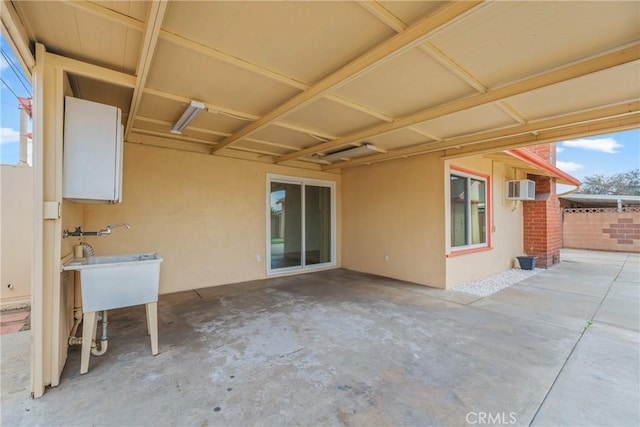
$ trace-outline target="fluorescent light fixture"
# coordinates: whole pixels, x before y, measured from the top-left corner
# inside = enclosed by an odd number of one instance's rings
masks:
[[[320,159],[322,160],[332,162],[338,160],[349,160],[354,158],[376,153],[385,153],[386,151],[378,148],[372,144],[363,144],[363,145],[356,147],[333,153],[325,156]]]
[[[201,112],[205,109],[204,103],[196,101],[191,101],[190,105],[186,109],[182,115],[169,132],[176,134],[181,134],[186,128],[197,116]]]

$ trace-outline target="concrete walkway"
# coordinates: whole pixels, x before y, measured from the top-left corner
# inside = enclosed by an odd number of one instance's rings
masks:
[[[479,299],[463,293],[439,290],[345,270],[335,270],[181,293],[163,297],[159,306],[160,355],[151,357],[143,307],[111,311],[109,352],[102,357],[92,357],[88,375],[79,376],[79,350],[71,349],[60,386],[47,391],[41,400],[28,399],[28,331],[2,336],[2,402],[0,425],[105,425],[109,426],[206,425],[350,425],[373,426],[402,425],[599,425],[636,426],[640,424],[639,319],[640,260],[638,255],[563,251],[563,263],[489,297]]]

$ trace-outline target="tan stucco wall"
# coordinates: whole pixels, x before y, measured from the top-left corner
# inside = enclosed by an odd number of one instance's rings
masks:
[[[434,154],[349,169],[343,171],[343,267],[440,288],[450,288],[509,269],[513,266],[514,257],[522,254],[522,203],[505,201],[503,192],[506,180],[519,178],[511,168],[481,156],[444,161],[439,152]],[[448,193],[450,164],[492,176],[492,216],[493,220],[492,249],[448,258],[450,251]]]
[[[448,256],[446,260],[447,288],[455,287],[465,283],[498,273],[513,267],[516,256],[522,255],[523,243],[522,202],[509,201],[504,198],[505,180],[521,178],[510,167],[482,156],[474,156],[447,161],[446,169],[453,165],[491,176],[491,200],[492,220],[489,226],[492,231],[492,249],[485,251],[465,254],[457,256]],[[451,253],[450,248],[450,238],[447,234],[447,254]],[[448,230],[450,214],[448,210],[445,216]],[[447,189],[445,199],[445,207],[449,196],[447,180]]]
[[[84,204],[85,230],[94,231],[116,223],[127,222],[133,227],[129,230],[122,228],[114,229],[112,236],[84,238],[100,255],[157,251],[164,259],[161,269],[160,294],[257,279],[266,278],[266,181],[268,173],[336,181],[338,237],[340,233],[340,178],[339,174],[295,169],[289,167],[143,146],[126,143],[124,156],[123,203],[116,205]],[[340,247],[338,243],[337,254],[338,266],[340,258]],[[262,260],[255,260],[258,254]]]
[[[445,287],[445,239],[443,202],[444,180],[444,163],[438,153],[343,170],[343,216],[342,265],[346,268],[437,287]],[[385,255],[390,259],[385,261]]]
[[[0,302],[3,307],[29,302],[31,291],[31,264],[33,245],[33,167],[0,165],[1,200],[0,219],[1,263]],[[14,288],[7,287],[10,283]]]

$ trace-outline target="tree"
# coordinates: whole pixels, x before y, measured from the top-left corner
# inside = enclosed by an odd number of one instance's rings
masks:
[[[579,192],[585,194],[610,195],[625,195],[640,196],[640,169],[633,169],[625,172],[608,176],[597,174],[586,176],[583,180],[582,188]]]

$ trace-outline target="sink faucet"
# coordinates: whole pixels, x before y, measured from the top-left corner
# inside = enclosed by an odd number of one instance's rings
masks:
[[[118,223],[120,224],[108,225],[107,224],[106,228],[97,232],[97,236],[106,235],[110,235],[112,231],[113,228],[124,227],[125,227],[130,230],[131,226],[127,223]]]
[[[105,229],[97,231],[83,231],[81,227],[76,227],[75,231],[64,230],[63,234],[63,238],[71,237],[94,236],[111,235],[112,229],[120,227],[125,227],[130,230],[131,226],[127,223],[120,223],[106,226]]]

